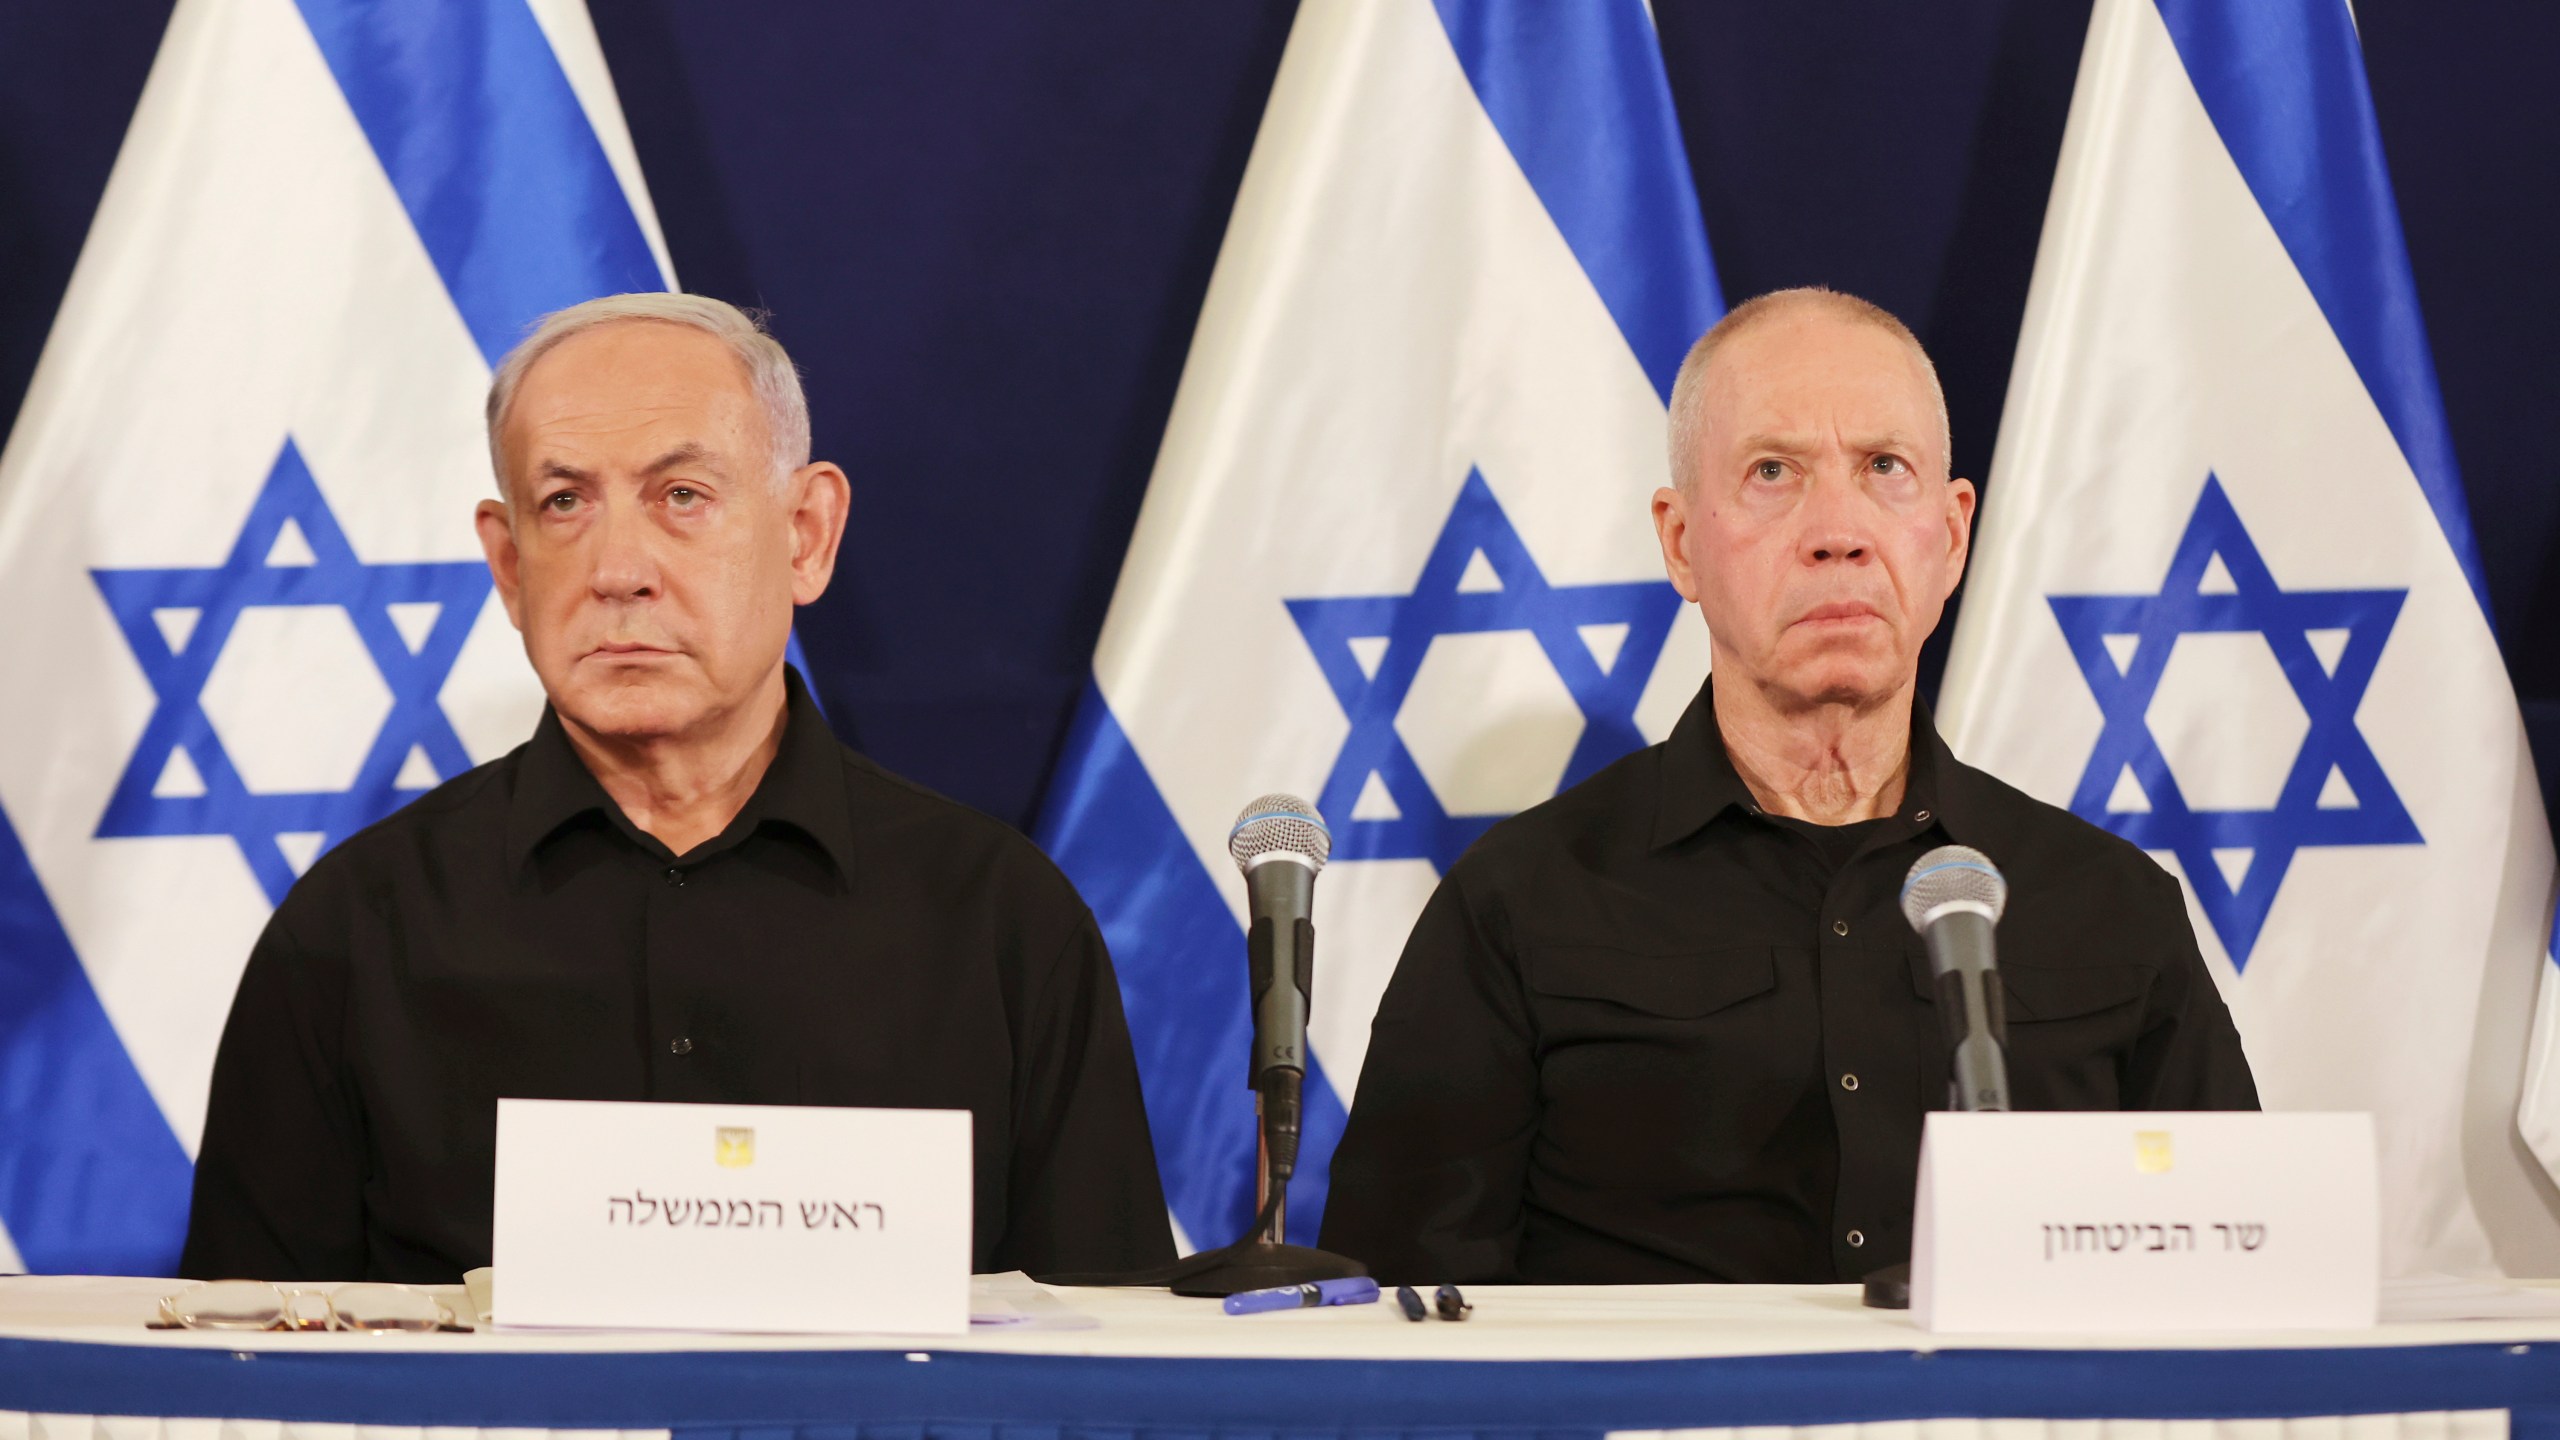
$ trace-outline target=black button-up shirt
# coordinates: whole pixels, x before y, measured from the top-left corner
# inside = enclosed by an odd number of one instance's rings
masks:
[[[1334,1159],[1323,1243],[1394,1281],[1837,1283],[1907,1258],[1923,1113],[1947,1106],[1948,1064],[1925,948],[1898,911],[1899,886],[1914,859],[1943,842],[1975,846],[2006,872],[2011,898],[1997,932],[2014,1105],[2049,1110],[2256,1108],[2256,1092],[2236,1032],[2196,946],[2177,882],[2138,848],[1954,760],[1916,705],[1905,797],[1893,817],[1828,830],[1764,815],[1727,757],[1706,689],[1667,739],[1489,831],[1447,874],[1420,919],[1379,1008],[1349,1123]]]
[[[975,1117],[975,1263],[979,1269],[1118,1270],[1170,1261],[1173,1248],[1116,980],[1098,928],[1068,882],[1011,829],[890,775],[836,742],[794,674],[780,751],[744,809],[719,836],[680,857],[630,823],[578,758],[553,714],[525,746],[434,791],[322,857],[276,911],[250,958],[217,1056],[183,1269],[192,1276],[450,1281],[491,1255],[496,1100],[514,1097],[970,1109]]]

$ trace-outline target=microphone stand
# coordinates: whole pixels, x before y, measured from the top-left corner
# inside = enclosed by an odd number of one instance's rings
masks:
[[[1255,1044],[1246,1070],[1257,1119],[1256,1211],[1245,1235],[1224,1247],[1143,1271],[1037,1276],[1052,1284],[1139,1286],[1168,1285],[1176,1295],[1212,1297],[1368,1275],[1361,1261],[1286,1241],[1286,1192],[1299,1152],[1314,933],[1308,917],[1313,879],[1329,852],[1330,837],[1312,806],[1292,795],[1272,794],[1250,803],[1230,838],[1230,853],[1247,876],[1251,910],[1247,939]]]
[[[1286,1184],[1294,1170],[1300,1127],[1302,1071],[1275,1066],[1262,1076],[1256,1099],[1258,1139],[1256,1213],[1268,1221],[1259,1231],[1229,1247],[1216,1266],[1175,1280],[1170,1287],[1176,1295],[1220,1297],[1241,1292],[1367,1275],[1362,1262],[1316,1248],[1286,1242]]]
[[[1272,1091],[1288,1085],[1288,1109],[1298,1108],[1298,1075],[1293,1071],[1274,1071],[1262,1081],[1262,1096],[1254,1100],[1254,1114],[1261,1119],[1260,1180],[1254,1186],[1254,1215],[1270,1215],[1270,1225],[1226,1250],[1226,1257],[1212,1268],[1172,1282],[1172,1294],[1204,1294],[1210,1298],[1277,1286],[1295,1286],[1362,1276],[1371,1270],[1351,1257],[1288,1242],[1288,1175],[1272,1166]],[[1299,1148],[1294,1119],[1290,1120],[1289,1149]]]
[[[1986,964],[1948,967],[1936,976],[1936,1003],[1949,1044],[1949,1110],[1964,1112],[2007,1112],[2010,1108],[2005,1060],[2005,1011],[1996,974]],[[1909,1310],[1911,1262],[1905,1261],[1872,1271],[1862,1278],[1862,1304],[1868,1308]],[[1979,929],[1975,946],[1984,958],[1991,953],[1990,933],[1994,922],[1985,914],[1946,915],[1939,924]]]

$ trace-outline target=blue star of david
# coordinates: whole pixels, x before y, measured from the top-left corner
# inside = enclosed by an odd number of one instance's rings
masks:
[[[480,562],[367,564],[356,557],[294,444],[288,438],[224,563],[210,568],[94,569],[93,578],[157,696],[157,704],[97,826],[98,837],[223,836],[233,839],[272,904],[281,902],[299,871],[283,837],[321,837],[302,861],[424,792],[398,781],[411,750],[421,750],[437,773],[448,778],[471,768],[470,758],[436,698],[490,590],[490,575]],[[394,700],[350,788],[339,792],[259,793],[248,788],[202,707],[202,692],[243,611],[253,607],[335,606],[344,609]],[[414,650],[403,636],[391,606],[424,603],[439,607]],[[310,556],[276,557],[287,524],[299,530]],[[163,784],[178,753],[191,762],[197,784]],[[161,618],[191,616],[192,628],[163,630]]]
[[[2424,843],[2354,719],[2407,590],[2281,591],[2217,478],[2210,475],[2157,595],[2050,595],[2047,600],[2104,715],[2103,728],[2070,804],[2072,812],[2145,848],[2175,853],[2204,912],[2237,970],[2245,967],[2297,851],[2313,847]],[[2272,809],[2199,810],[2189,807],[2145,718],[2177,638],[2182,633],[2261,633],[2309,719],[2308,731]],[[2129,768],[2150,809],[2110,809],[2110,798]],[[2324,663],[2310,637],[2317,631],[2346,633],[2333,665]],[[2231,884],[2214,857],[2217,850],[2248,853],[2238,885]],[[2216,555],[2230,578],[2229,589],[2203,589]],[[2122,666],[2106,645],[2109,637],[2134,641]]]
[[[1332,831],[1335,859],[1426,858],[1444,872],[1500,815],[1450,813],[1433,791],[1394,725],[1434,636],[1509,631],[1532,633],[1583,715],[1584,727],[1563,774],[1563,785],[1576,783],[1610,761],[1644,745],[1634,711],[1682,602],[1667,581],[1555,586],[1547,581],[1480,473],[1472,469],[1410,595],[1294,599],[1285,601],[1351,725],[1316,804]],[[1624,625],[1627,631],[1612,663],[1604,667],[1577,627]],[[1392,818],[1352,816],[1365,785],[1375,774],[1398,813]],[[1496,585],[1462,584],[1479,553]],[[1354,641],[1373,642],[1367,665]]]

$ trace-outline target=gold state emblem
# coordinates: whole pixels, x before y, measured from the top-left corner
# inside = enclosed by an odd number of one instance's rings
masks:
[[[2164,1173],[2173,1169],[2173,1152],[2171,1131],[2138,1131],[2135,1136],[2137,1170],[2142,1173]]]
[[[750,1127],[717,1127],[715,1131],[715,1160],[720,1166],[734,1168],[750,1166],[754,1161],[754,1130]]]

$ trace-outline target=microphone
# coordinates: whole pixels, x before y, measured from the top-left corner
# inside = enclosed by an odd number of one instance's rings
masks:
[[[1901,894],[1902,913],[1927,944],[1935,981],[1937,1006],[1951,1050],[1951,1101],[1959,1111],[2006,1111],[2010,1109],[2005,1062],[2005,1022],[1995,956],[1994,929],[2005,908],[2009,887],[1998,869],[1979,850],[1950,844],[1927,852],[1908,871]]]
[[[1331,835],[1317,811],[1304,800],[1286,793],[1260,796],[1245,807],[1230,833],[1229,853],[1245,876],[1249,906],[1248,951],[1254,1036],[1248,1083],[1258,1096],[1269,1188],[1281,1192],[1294,1170],[1300,1141],[1301,1087],[1306,1070],[1306,1035],[1311,998],[1314,939],[1311,917],[1313,882],[1329,856]],[[1275,1215],[1271,1233],[1276,1238],[1283,1222]]]
[[[1254,1219],[1244,1235],[1219,1250],[1202,1252],[1157,1270],[1116,1275],[1047,1277],[1052,1283],[1142,1285],[1167,1284],[1176,1295],[1215,1297],[1366,1276],[1359,1260],[1286,1242],[1286,1193],[1300,1149],[1303,1085],[1308,1069],[1307,1030],[1312,990],[1314,935],[1311,920],[1313,881],[1330,856],[1331,834],[1314,806],[1291,794],[1267,794],[1246,805],[1230,832],[1228,852],[1244,875],[1248,894],[1248,954],[1254,1036],[1247,1083],[1255,1095],[1260,1135]]]

